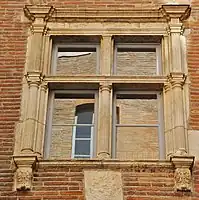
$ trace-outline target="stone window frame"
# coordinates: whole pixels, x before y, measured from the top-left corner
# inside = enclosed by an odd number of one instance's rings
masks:
[[[145,35],[162,36],[163,68],[164,77],[152,77],[146,80],[141,77],[126,77],[122,79],[118,77],[114,79],[114,84],[117,85],[122,81],[126,83],[159,85],[163,89],[164,95],[164,101],[165,119],[166,152],[175,169],[175,182],[176,190],[191,191],[191,172],[190,170],[193,165],[194,157],[189,155],[187,139],[187,120],[189,112],[189,93],[188,89],[189,85],[189,81],[186,58],[186,40],[183,34],[186,27],[187,29],[187,20],[190,15],[191,9],[189,4],[166,4],[152,10],[148,8],[144,9],[134,8],[129,9],[121,8],[120,10],[110,9],[104,9],[97,8],[93,10],[80,9],[71,11],[70,8],[56,8],[52,6],[37,4],[32,5],[25,5],[24,12],[30,23],[27,45],[27,52],[23,83],[22,94],[20,120],[16,127],[15,149],[14,150],[13,160],[16,167],[15,178],[15,189],[20,190],[30,190],[34,170],[38,161],[43,159],[43,150],[45,123],[45,116],[47,105],[48,87],[55,83],[66,83],[79,82],[83,84],[92,82],[94,86],[100,85],[100,93],[101,103],[106,102],[111,102],[110,95],[112,91],[113,79],[109,76],[110,72],[105,66],[112,66],[111,59],[102,59],[100,63],[102,75],[101,77],[84,77],[84,81],[79,77],[53,77],[47,75],[49,70],[52,46],[52,42],[51,37],[60,35],[101,35],[101,46],[103,47],[101,51],[102,58],[110,58],[113,53],[110,47],[112,46],[112,36],[119,35]],[[110,159],[110,137],[108,141],[104,136],[109,134],[111,125],[111,121],[104,127],[103,122],[99,120],[99,130],[101,137],[98,141],[98,159]],[[102,106],[99,110],[99,119],[107,107]],[[132,166],[132,162],[124,163],[125,166]],[[110,115],[106,113],[106,118],[110,119]],[[84,22],[88,19],[88,23]],[[179,138],[178,142],[175,138]],[[111,165],[117,165],[117,161],[116,163]]]
[[[96,150],[96,141],[97,123],[97,119],[98,119],[97,115],[98,109],[97,110],[98,98],[98,91],[96,90],[55,90],[57,89],[49,91],[48,106],[48,110],[46,116],[46,124],[44,144],[44,159],[49,159],[49,155],[51,142],[52,126],[53,105],[54,95],[55,93],[64,94],[93,94],[95,103],[94,104],[94,128],[93,126],[94,131],[93,131],[94,133],[92,137],[91,138],[91,158],[93,158],[95,154]],[[71,158],[72,160],[74,157],[74,135],[72,132],[72,142],[71,140],[72,145]],[[80,104],[83,105],[85,104]],[[68,157],[67,159],[69,159]]]

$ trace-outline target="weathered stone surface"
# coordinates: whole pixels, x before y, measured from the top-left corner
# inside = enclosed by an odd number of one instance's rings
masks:
[[[86,200],[121,200],[123,199],[122,190],[121,172],[110,171],[94,170],[92,171],[86,171],[84,172],[85,178],[85,190]]]

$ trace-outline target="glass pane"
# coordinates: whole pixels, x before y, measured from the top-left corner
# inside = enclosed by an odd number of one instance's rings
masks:
[[[91,111],[86,111],[86,108],[84,111],[82,108],[82,112],[80,109],[80,112],[77,112],[77,118],[78,116],[77,120],[77,124],[92,124],[93,113],[93,109],[89,110]]]
[[[152,98],[156,98],[155,94],[150,95],[146,94],[142,95],[132,94],[118,94],[116,104],[118,112],[117,117],[119,122],[117,123],[122,124],[158,124],[158,103],[157,99],[150,99]]]
[[[64,159],[71,158],[72,150],[72,133],[73,127],[71,126],[57,126],[53,125],[52,128],[52,133],[50,151],[50,155],[49,159]]]
[[[75,155],[90,155],[90,140],[76,140],[75,143]]]
[[[91,133],[92,127],[90,126],[76,126],[75,130],[76,128],[76,138],[91,138]]]
[[[58,48],[57,60],[56,73],[56,74],[67,75],[89,75],[96,74],[97,70],[97,57],[96,48]]]
[[[157,159],[159,158],[158,137],[158,128],[146,127],[117,127],[117,133],[116,154],[116,158],[121,159]]]
[[[116,62],[116,74],[119,75],[155,75],[157,74],[156,53],[156,49],[154,48],[148,49],[126,48],[119,48],[117,49]]]
[[[76,114],[76,110],[79,106],[84,105],[92,104],[93,108],[94,107],[94,103],[93,94],[92,94],[89,96],[88,97],[85,93],[85,98],[80,96],[81,97],[76,96],[76,94],[70,95],[72,94],[60,94],[55,96],[53,108],[53,119],[52,124],[76,124],[75,119]]]
[[[72,144],[72,139],[74,132],[75,128],[74,124],[76,124],[76,114],[77,110],[81,107],[85,107],[85,105],[92,105],[89,107],[94,108],[94,95],[92,94],[55,94],[55,98],[53,104],[52,128],[51,134],[50,156],[50,159],[64,159],[71,158],[72,152],[72,146],[75,144]],[[81,137],[86,137],[90,138],[91,131],[91,127],[90,126],[82,129],[82,127],[76,127],[77,135],[81,132]]]

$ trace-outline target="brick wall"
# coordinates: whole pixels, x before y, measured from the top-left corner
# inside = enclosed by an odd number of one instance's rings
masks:
[[[53,199],[82,200],[84,195],[83,184],[83,177],[82,168],[56,165],[48,167],[48,162],[45,165],[39,164],[38,169],[34,174],[33,183],[33,190],[30,192],[13,192],[13,169],[12,160],[14,141],[14,131],[15,125],[19,120],[22,82],[25,60],[27,37],[27,23],[24,18],[23,7],[27,2],[24,0],[1,0],[0,3],[0,114],[0,200],[48,200]],[[135,170],[129,169],[119,169],[122,173],[123,186],[124,196],[125,200],[159,200],[163,199],[172,200],[195,200],[199,199],[198,170],[199,168],[197,161],[193,171],[194,189],[194,193],[173,192],[174,181],[172,168],[168,169],[163,168],[156,170],[151,166],[148,171],[144,168]],[[188,64],[191,83],[190,90],[190,115],[189,124],[191,129],[195,130],[199,130],[199,118],[198,111],[199,99],[198,84],[199,80],[198,67],[199,61],[198,57],[199,53],[199,4],[198,0],[192,0],[192,14],[189,24],[191,29],[191,33],[188,37]],[[66,6],[70,8],[92,8],[101,7],[109,9],[111,7],[127,7],[131,6],[144,7],[153,7],[162,1],[138,0],[129,0],[89,1],[85,1],[45,0],[46,3],[58,6]]]

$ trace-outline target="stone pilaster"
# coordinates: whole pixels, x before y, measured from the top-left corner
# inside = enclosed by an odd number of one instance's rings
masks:
[[[97,147],[97,156],[98,158],[103,159],[110,158],[111,152],[110,148],[111,136],[111,93],[112,86],[107,83],[103,83],[100,85],[99,100],[99,105],[98,124],[98,128]]]
[[[191,171],[194,161],[194,156],[188,156],[184,151],[184,149],[179,149],[170,159],[173,164],[175,168],[174,179],[175,177],[175,189],[178,191],[192,191],[192,180]]]

